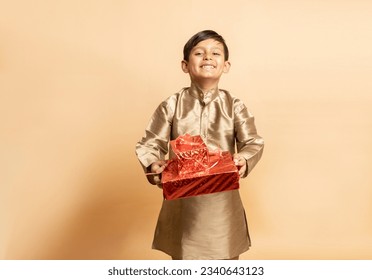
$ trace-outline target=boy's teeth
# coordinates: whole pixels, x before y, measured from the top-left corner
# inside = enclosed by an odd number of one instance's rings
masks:
[[[213,66],[209,65],[203,65],[205,66],[201,66],[205,69],[210,69],[215,68]]]

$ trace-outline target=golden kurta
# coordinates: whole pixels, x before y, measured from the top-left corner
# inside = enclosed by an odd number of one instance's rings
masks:
[[[169,141],[187,133],[191,135],[201,135],[209,150],[219,149],[228,151],[232,154],[238,153],[246,159],[247,163],[246,177],[262,156],[264,141],[257,133],[253,117],[247,109],[243,102],[226,91],[217,89],[204,93],[193,84],[189,88],[184,88],[161,103],[154,113],[145,131],[145,136],[136,144],[136,152],[139,160],[145,170],[154,162],[163,159],[167,156]],[[177,259],[226,259],[238,256],[249,248],[250,242],[245,214],[238,190],[224,192],[172,200],[164,200],[160,213],[154,236],[153,248],[164,252]],[[173,157],[171,151],[169,157]]]

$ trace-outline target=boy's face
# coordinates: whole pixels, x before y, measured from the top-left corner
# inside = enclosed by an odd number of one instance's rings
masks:
[[[198,43],[190,52],[189,61],[182,60],[182,68],[185,73],[189,73],[190,77],[192,81],[198,83],[202,83],[206,81],[213,81],[218,82],[222,74],[228,72],[231,64],[227,61],[225,61],[223,44],[213,39],[208,39]]]

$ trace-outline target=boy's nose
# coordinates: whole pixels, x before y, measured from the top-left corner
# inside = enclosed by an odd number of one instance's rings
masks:
[[[204,59],[205,60],[211,60],[211,55],[209,54],[205,54]]]

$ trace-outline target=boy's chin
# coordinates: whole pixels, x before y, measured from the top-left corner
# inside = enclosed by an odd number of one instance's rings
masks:
[[[204,80],[208,81],[213,80],[219,80],[222,75],[217,75],[213,73],[204,73],[206,74],[197,75],[199,76],[195,77],[194,76],[195,80]]]

